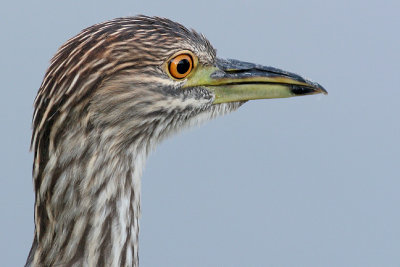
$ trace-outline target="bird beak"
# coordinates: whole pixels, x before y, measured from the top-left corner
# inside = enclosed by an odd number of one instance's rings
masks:
[[[204,86],[215,93],[214,104],[230,102],[244,101],[258,99],[285,98],[289,97],[316,94],[322,93],[327,95],[327,91],[319,84],[308,80],[296,74],[284,71],[279,69],[231,59],[228,60],[218,59],[216,66],[211,66],[199,65],[194,73],[189,77],[184,87]]]

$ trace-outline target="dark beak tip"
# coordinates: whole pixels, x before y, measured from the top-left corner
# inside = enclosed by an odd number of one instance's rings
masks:
[[[321,93],[325,95],[328,95],[328,91],[320,84],[315,82],[311,82],[311,83],[313,86],[316,94]]]
[[[319,85],[319,87],[318,87],[322,94],[327,95],[328,95],[328,92],[323,86]]]
[[[327,95],[328,93],[325,88],[324,88],[320,85],[315,83],[311,86],[299,86],[295,85],[291,87],[291,91],[293,95],[300,96],[307,95],[322,94]]]

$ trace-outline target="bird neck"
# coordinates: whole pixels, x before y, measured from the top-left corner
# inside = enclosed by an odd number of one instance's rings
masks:
[[[146,146],[135,142],[130,149],[132,153],[114,152],[119,150],[115,149],[116,144],[105,142],[92,136],[81,136],[72,142],[66,138],[57,145],[58,149],[49,150],[49,158],[43,169],[37,172],[38,178],[41,182],[36,191],[35,216],[35,238],[28,261],[28,266],[30,261],[32,266],[47,266],[60,264],[64,266],[86,265],[91,266],[138,266],[138,242],[140,207],[141,176],[144,163],[147,156]]]

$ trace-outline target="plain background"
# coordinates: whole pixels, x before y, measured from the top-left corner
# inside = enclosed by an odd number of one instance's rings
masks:
[[[141,266],[400,266],[400,154],[399,100],[400,96],[400,1],[358,1],[338,0],[325,2],[316,0],[286,1],[247,0],[243,1],[149,1],[11,1],[2,4],[0,11],[1,149],[0,212],[0,266],[23,266],[33,238],[33,192],[31,178],[32,155],[29,151],[31,128],[32,104],[50,59],[61,44],[87,26],[116,17],[139,14],[156,15],[170,18],[205,34],[216,48],[220,57],[239,59],[278,67],[298,73],[321,83],[329,92],[328,96],[311,96],[286,99],[255,101],[246,104],[239,111],[173,137],[161,144],[148,160],[143,179],[140,255]]]

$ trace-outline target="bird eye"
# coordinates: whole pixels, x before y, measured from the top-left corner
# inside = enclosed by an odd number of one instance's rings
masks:
[[[187,54],[181,54],[169,60],[169,64],[168,69],[171,76],[177,79],[182,79],[186,77],[191,71],[193,67],[193,59],[191,55]]]

